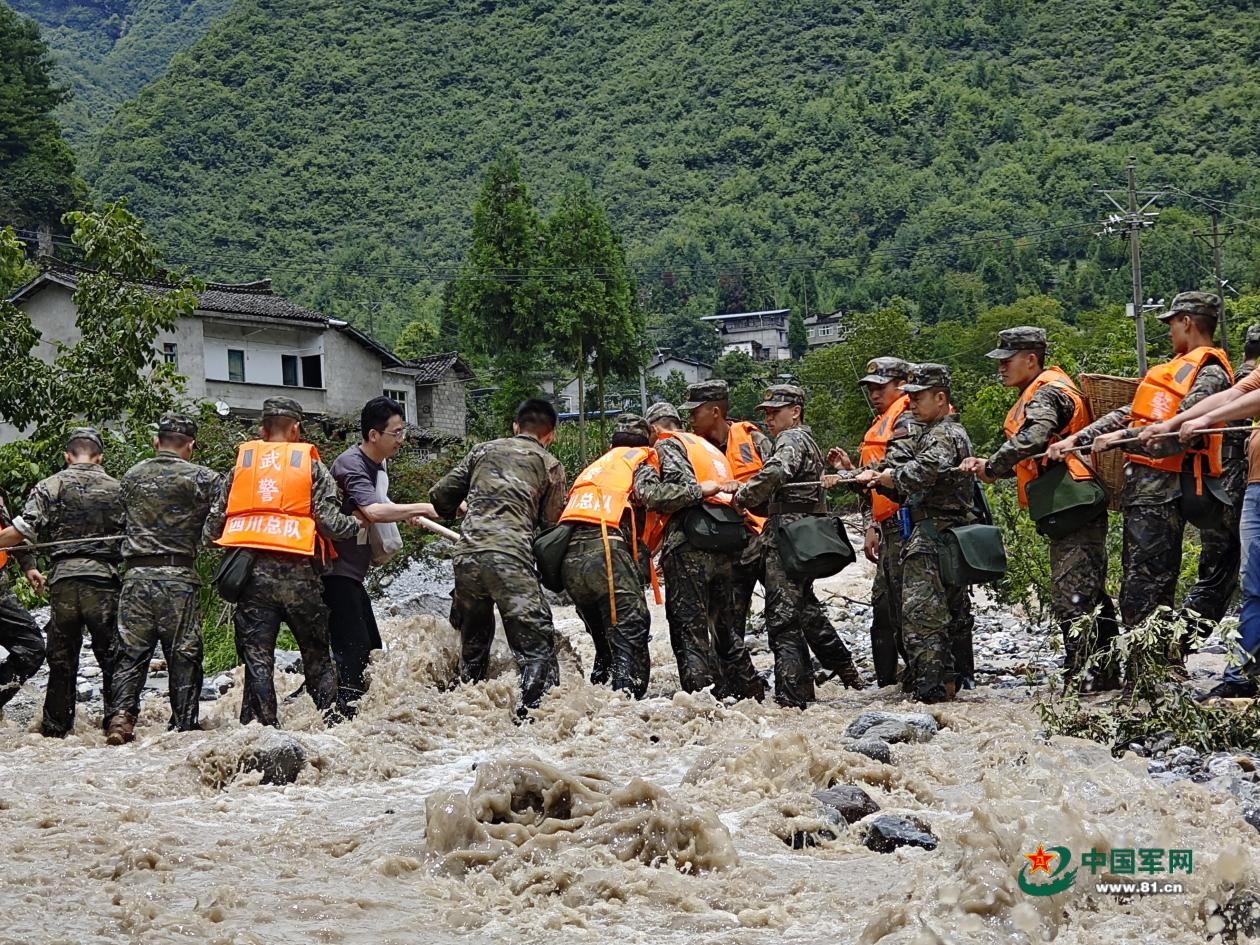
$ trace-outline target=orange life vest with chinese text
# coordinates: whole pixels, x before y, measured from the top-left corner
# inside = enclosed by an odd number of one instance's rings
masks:
[[[1168,363],[1151,368],[1139,384],[1132,403],[1130,428],[1134,430],[1168,419],[1176,414],[1203,366],[1210,361],[1217,361],[1232,378],[1232,368],[1225,352],[1217,348],[1202,346],[1176,358]],[[1164,457],[1151,457],[1134,453],[1126,453],[1126,459],[1130,462],[1174,473],[1180,472],[1187,457],[1191,458],[1196,479],[1201,481],[1206,463],[1208,476],[1219,477],[1222,471],[1223,434],[1209,434],[1203,447]]]
[[[1074,411],[1066,427],[1052,435],[1051,443],[1078,432],[1091,422],[1089,410],[1084,398],[1069,375],[1056,367],[1049,367],[1044,369],[1022,392],[1006,416],[1003,433],[1009,439],[1016,435],[1024,425],[1026,408],[1039,389],[1049,384],[1055,385],[1073,401]],[[1015,467],[1019,500],[1022,507],[1027,508],[1028,504],[1026,492],[1027,485],[1034,480],[1045,466],[1045,462],[1029,458],[1021,461]],[[1065,461],[1073,480],[1086,481],[1092,478],[1091,469],[1076,453],[1067,454]]]
[[[312,482],[312,463],[319,458],[315,447],[308,443],[270,442],[255,440],[240,445],[226,511],[227,517],[222,536],[215,543],[227,547],[240,547],[310,556],[316,552],[316,525],[311,506]]]
[[[859,464],[864,467],[872,467],[884,459],[899,420],[909,407],[910,400],[908,395],[903,394],[873,422],[861,442],[859,453]],[[875,523],[881,523],[893,517],[900,507],[898,503],[873,489],[870,493],[872,504],[872,517]]]
[[[645,461],[659,471],[659,459],[654,449],[643,447],[615,447],[586,467],[575,479],[560,519],[561,522],[579,522],[598,525],[602,523],[611,528],[618,527],[629,503],[635,470]]]
[[[760,429],[755,424],[747,421],[734,421],[729,424],[725,455],[733,478],[740,483],[745,483],[763,467],[764,463],[758,451],[752,434]],[[745,510],[743,514],[750,528],[758,535],[762,532],[768,519]]]

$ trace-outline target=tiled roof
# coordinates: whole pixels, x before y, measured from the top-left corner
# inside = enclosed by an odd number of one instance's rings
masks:
[[[454,370],[460,379],[469,380],[474,378],[475,374],[456,351],[405,361],[403,367],[418,369],[415,381],[419,384],[434,384],[441,380],[449,370]]]

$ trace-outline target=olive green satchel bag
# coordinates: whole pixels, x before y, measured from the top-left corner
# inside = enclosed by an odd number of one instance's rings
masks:
[[[1089,524],[1106,513],[1108,502],[1106,491],[1096,479],[1078,480],[1072,477],[1066,463],[1056,462],[1048,465],[1026,487],[1025,492],[1028,502],[1028,512],[1039,533],[1050,539],[1062,538]]]

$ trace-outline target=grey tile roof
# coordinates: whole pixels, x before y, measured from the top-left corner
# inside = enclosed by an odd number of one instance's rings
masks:
[[[417,369],[416,384],[434,384],[441,380],[449,370],[454,370],[461,380],[472,380],[476,375],[456,352],[451,352],[404,361],[404,367]]]

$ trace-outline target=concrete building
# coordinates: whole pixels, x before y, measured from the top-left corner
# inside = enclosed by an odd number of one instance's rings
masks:
[[[441,417],[445,433],[464,435],[462,385],[456,406],[446,404],[456,399],[451,384],[464,382],[472,374],[457,356],[443,354],[440,368],[430,358],[408,363],[348,323],[302,308],[272,292],[269,280],[238,285],[206,284],[191,318],[179,318],[172,331],[162,333],[154,342],[165,360],[186,378],[186,396],[191,400],[222,404],[239,416],[256,417],[265,398],[280,394],[295,398],[313,416],[356,417],[366,401],[385,392],[405,405],[408,422],[425,429],[426,418]],[[36,353],[50,362],[56,356],[55,341],[70,346],[80,339],[72,293],[86,270],[58,261],[11,296],[43,336]],[[18,431],[0,428],[0,437],[12,440]]]
[[[790,360],[791,354],[787,338],[787,324],[790,313],[789,308],[756,312],[733,313],[721,315],[707,316],[701,320],[713,323],[720,333],[723,344],[723,354],[733,351],[740,351],[759,361]]]
[[[842,321],[842,312],[837,311],[830,314],[822,314],[807,316],[804,320],[810,350],[836,344],[843,340]]]
[[[408,416],[409,422],[440,435],[464,436],[467,429],[467,387],[476,375],[457,353],[451,352],[403,362],[404,369],[415,372],[410,390],[414,390],[415,402],[415,417]],[[387,389],[384,394],[392,396],[391,392]]]
[[[658,353],[652,357],[645,369],[648,375],[655,377],[664,382],[672,372],[677,371],[683,375],[689,385],[712,377],[713,366],[704,362],[667,353]],[[641,397],[638,381],[627,382],[611,378],[605,386],[606,410],[641,410]],[[576,416],[578,409],[578,384],[576,378],[552,394],[558,414]],[[594,379],[588,376],[586,386],[588,402],[595,388]],[[550,384],[545,381],[542,386],[547,393],[553,393]]]

